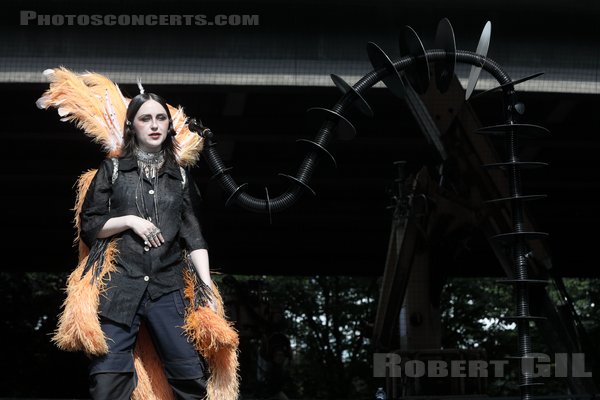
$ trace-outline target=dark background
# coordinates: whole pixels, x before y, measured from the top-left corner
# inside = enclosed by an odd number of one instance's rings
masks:
[[[52,1],[12,4],[3,16],[5,37],[19,45],[19,51],[5,43],[6,59],[25,65],[28,57],[50,57],[60,54],[77,54],[80,61],[92,55],[120,56],[126,62],[147,62],[152,72],[152,54],[161,59],[163,52],[177,52],[177,62],[184,62],[199,32],[183,27],[117,27],[103,28],[18,26],[18,9],[33,9],[40,13],[247,13],[260,15],[260,27],[206,28],[200,38],[203,54],[230,56],[234,48],[249,57],[234,39],[280,35],[282,48],[269,50],[274,63],[286,54],[285,39],[293,40],[296,56],[318,60],[336,60],[337,54],[317,54],[311,45],[314,35],[342,42],[345,34],[366,60],[365,41],[359,43],[356,38],[389,38],[392,45],[405,24],[420,32],[426,48],[430,47],[438,20],[447,16],[453,24],[459,49],[474,50],[483,24],[489,19],[494,25],[489,55],[494,58],[494,46],[503,49],[510,43],[553,44],[572,43],[572,48],[596,41],[598,30],[594,19],[598,14],[596,3],[538,2],[460,2],[450,6],[434,1],[417,2],[295,2],[285,6],[275,2],[236,3],[204,2],[201,6],[191,2],[117,2],[89,3]],[[396,172],[393,161],[406,160],[413,171],[429,161],[430,148],[402,101],[383,88],[373,88],[365,95],[376,115],[371,120],[355,112],[351,118],[359,133],[354,140],[333,143],[330,150],[337,160],[338,169],[321,162],[310,184],[318,196],[304,195],[298,204],[271,219],[233,207],[224,208],[226,196],[201,160],[194,173],[204,197],[204,231],[210,245],[212,265],[227,273],[304,274],[382,274],[390,226],[390,192]],[[81,171],[96,167],[103,156],[99,147],[72,125],[60,122],[55,110],[39,111],[34,103],[48,85],[44,83],[0,83],[7,113],[2,130],[5,153],[0,179],[4,209],[3,254],[26,255],[25,262],[3,261],[2,270],[67,271],[74,265],[72,211],[74,197],[73,184]],[[549,162],[551,168],[527,177],[524,191],[549,194],[547,199],[536,203],[532,210],[543,231],[549,232],[555,267],[564,275],[596,276],[595,257],[596,196],[598,185],[597,153],[600,146],[596,137],[600,123],[597,93],[526,92],[520,95],[527,108],[524,121],[549,128],[551,136],[530,145],[528,155],[535,161]],[[294,140],[314,137],[317,129],[307,126],[306,110],[311,107],[332,107],[341,95],[335,87],[182,85],[149,84],[148,90],[160,93],[173,104],[183,104],[188,115],[201,118],[215,132],[219,148],[237,183],[249,182],[249,191],[262,198],[265,185],[273,198],[288,187],[278,173],[294,174],[306,150]],[[482,239],[482,248],[473,250],[473,258],[455,269],[458,275],[501,275]],[[501,98],[496,94],[470,101],[483,124],[503,123]],[[546,61],[553,68],[573,59],[587,60],[595,54],[551,54],[555,57]],[[125,55],[130,47],[143,46],[149,59]],[[235,95],[244,96],[244,104],[233,114],[229,109],[236,106]],[[135,85],[125,83],[120,85],[128,95],[137,93]],[[498,54],[512,67],[514,55]],[[306,36],[305,46],[298,45],[302,35]],[[214,34],[214,46],[207,45]]]
[[[337,60],[340,65],[359,61],[319,50],[314,43],[327,39],[355,50],[366,61],[365,42],[385,39],[392,49],[404,24],[413,26],[430,49],[437,22],[447,16],[454,25],[458,49],[473,50],[485,21],[490,20],[494,26],[489,56],[495,58],[495,51],[523,42],[540,65],[548,64],[552,72],[578,74],[577,61],[598,65],[598,52],[581,54],[579,48],[594,48],[600,36],[598,29],[599,6],[594,2],[539,1],[381,2],[234,2],[110,2],[27,1],[2,6],[3,72],[26,67],[28,57],[46,57],[53,62],[58,54],[78,55],[80,61],[99,55],[152,66],[152,60],[173,53],[178,64],[199,52],[226,57],[239,53],[251,59],[253,51],[235,41],[280,36],[280,46],[258,56],[266,66],[286,56],[286,41],[294,42],[295,56],[316,61]],[[271,217],[224,205],[227,198],[202,159],[193,173],[203,195],[204,234],[209,242],[212,268],[217,272],[231,274],[380,276],[383,272],[391,223],[391,192],[397,172],[392,162],[405,159],[412,172],[431,160],[431,149],[403,102],[384,88],[372,88],[365,96],[375,113],[374,119],[352,114],[359,135],[349,142],[334,142],[330,149],[339,167],[321,162],[310,184],[318,196],[304,195],[295,206]],[[26,82],[0,81],[2,108],[2,165],[0,179],[2,212],[1,269],[9,278],[1,290],[11,294],[9,303],[3,305],[3,321],[38,320],[43,313],[56,311],[62,299],[42,294],[62,287],[62,276],[75,266],[73,215],[74,183],[81,172],[97,167],[104,155],[94,143],[73,125],[60,122],[55,110],[38,110],[34,102],[48,86],[35,78]],[[525,191],[549,195],[529,209],[542,231],[548,232],[553,265],[560,276],[598,277],[597,252],[599,160],[600,104],[597,77],[595,89],[582,94],[553,91],[521,91],[520,97],[527,107],[524,121],[549,128],[551,135],[529,145],[527,153],[534,161],[548,162],[551,167],[527,176]],[[341,95],[334,86],[183,85],[148,83],[146,89],[163,95],[172,105],[184,105],[187,115],[200,118],[214,131],[219,148],[237,183],[249,182],[249,192],[261,197],[266,185],[272,197],[288,188],[278,173],[294,174],[306,151],[294,140],[313,137],[316,131],[306,123],[306,110],[311,107],[332,107]],[[257,13],[262,17],[258,28],[205,29],[200,33],[183,27],[86,29],[74,27],[19,27],[17,10],[34,9],[41,13]],[[85,357],[48,348],[47,335],[15,326],[2,332],[6,346],[1,363],[24,388],[31,377],[39,387],[72,385],[72,393],[86,392]],[[484,237],[479,237],[468,256],[446,266],[450,276],[499,276],[503,274]],[[484,125],[502,123],[502,105],[497,94],[470,101]],[[498,51],[500,65],[516,66],[518,57],[528,59],[528,53],[514,54]],[[24,276],[26,272],[55,273],[43,288]],[[131,82],[120,84],[125,93],[133,96],[138,89]],[[144,47],[144,56],[128,54],[135,46]],[[235,95],[245,98],[240,109]],[[545,50],[535,53],[541,43]]]

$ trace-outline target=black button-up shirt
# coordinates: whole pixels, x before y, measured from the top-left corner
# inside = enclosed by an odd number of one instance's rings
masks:
[[[107,159],[102,162],[86,194],[81,213],[81,238],[90,248],[96,239],[98,233],[110,218],[131,215],[143,217],[151,216],[153,223],[158,225],[165,241],[160,247],[145,249],[144,240],[129,229],[117,235],[117,273],[111,273],[107,281],[107,291],[100,298],[100,315],[119,323],[130,326],[142,297],[147,289],[151,298],[156,298],[162,295],[184,287],[183,272],[184,265],[183,252],[206,248],[208,247],[202,235],[198,215],[200,196],[196,186],[187,173],[175,165],[167,165],[162,168],[155,188],[152,181],[143,176],[140,190],[137,160],[129,158],[120,158],[119,163],[117,180],[112,184],[113,165],[112,160]],[[154,221],[155,196],[157,205],[159,222]],[[141,196],[144,196],[144,202],[147,210],[143,210]],[[136,187],[138,199],[136,206]]]

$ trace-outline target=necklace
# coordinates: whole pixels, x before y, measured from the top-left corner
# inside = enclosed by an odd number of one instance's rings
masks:
[[[136,206],[140,215],[148,220],[153,221],[157,228],[159,223],[158,206],[158,173],[164,162],[164,151],[162,150],[158,152],[146,152],[136,147],[134,152],[139,168],[139,179],[135,194]],[[154,199],[153,203],[154,209],[153,216],[149,211],[144,200],[143,179],[144,175],[150,182],[152,186],[150,193]],[[141,198],[141,206],[139,200]]]
[[[148,179],[154,179],[158,174],[158,172],[164,163],[164,150],[156,152],[147,152],[140,149],[137,146],[134,151],[134,154],[137,160],[140,169]]]

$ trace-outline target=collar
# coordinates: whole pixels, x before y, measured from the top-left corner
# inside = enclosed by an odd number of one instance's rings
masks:
[[[136,159],[130,157],[126,158],[119,158],[119,168],[118,166],[119,171],[129,171],[134,170],[138,168],[137,161]],[[181,171],[177,165],[172,165],[171,163],[167,163],[161,171],[159,175],[165,173],[177,179],[182,181],[184,179],[181,175]]]

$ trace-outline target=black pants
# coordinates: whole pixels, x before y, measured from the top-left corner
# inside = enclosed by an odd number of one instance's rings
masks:
[[[136,384],[133,356],[133,351],[142,319],[148,329],[165,369],[166,376],[178,399],[203,399],[206,393],[206,365],[204,361],[187,339],[182,328],[184,321],[184,302],[180,291],[175,291],[152,301],[147,294],[142,299],[131,327],[126,326],[101,318],[101,327],[107,339],[109,352],[106,356],[92,358],[90,369],[90,393],[93,400],[129,400]]]

